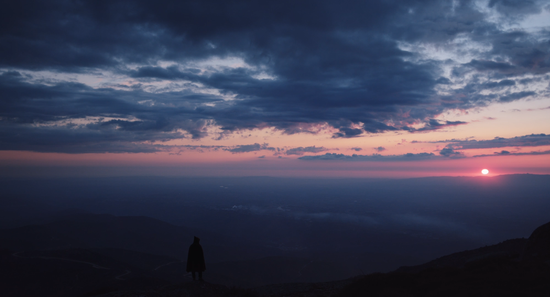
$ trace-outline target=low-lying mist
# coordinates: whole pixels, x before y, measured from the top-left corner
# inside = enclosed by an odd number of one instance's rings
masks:
[[[441,177],[397,180],[383,179],[293,179],[260,177],[238,178],[172,178],[152,177],[45,179],[5,179],[0,181],[3,191],[1,203],[1,227],[6,228],[50,222],[75,213],[109,214],[119,216],[145,216],[188,228],[201,237],[208,261],[250,260],[272,256],[287,256],[340,262],[354,272],[389,271],[403,265],[418,264],[449,253],[496,243],[510,238],[527,237],[534,228],[550,220],[550,176],[526,175],[511,175],[492,177]],[[255,253],[238,253],[245,247],[255,247]],[[222,248],[209,248],[209,246],[228,245],[227,252]]]

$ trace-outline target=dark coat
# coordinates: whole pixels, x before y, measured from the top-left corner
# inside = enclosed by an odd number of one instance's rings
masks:
[[[206,267],[205,266],[205,262],[204,257],[203,250],[200,244],[199,243],[200,239],[198,237],[194,237],[194,241],[189,248],[187,262],[187,266],[186,271],[189,272],[200,272],[205,271]]]

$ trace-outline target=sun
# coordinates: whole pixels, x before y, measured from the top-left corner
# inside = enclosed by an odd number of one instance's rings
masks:
[[[489,170],[488,169],[485,169],[481,170],[481,172],[483,175],[487,175],[489,172]]]

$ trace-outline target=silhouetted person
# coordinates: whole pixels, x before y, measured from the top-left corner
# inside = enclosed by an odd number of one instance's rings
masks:
[[[188,252],[187,265],[187,269],[186,267],[187,272],[191,272],[194,281],[196,278],[196,272],[198,272],[199,280],[202,281],[202,272],[205,271],[205,262],[204,257],[203,250],[200,244],[199,245],[200,238],[195,236],[194,241],[191,245]]]

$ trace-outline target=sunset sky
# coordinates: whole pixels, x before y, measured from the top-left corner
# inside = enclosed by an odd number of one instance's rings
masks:
[[[492,175],[518,173],[550,174],[550,4],[549,0],[429,1],[122,1],[10,1],[0,11],[0,176],[100,176],[123,175],[338,177],[476,176],[486,167]]]

